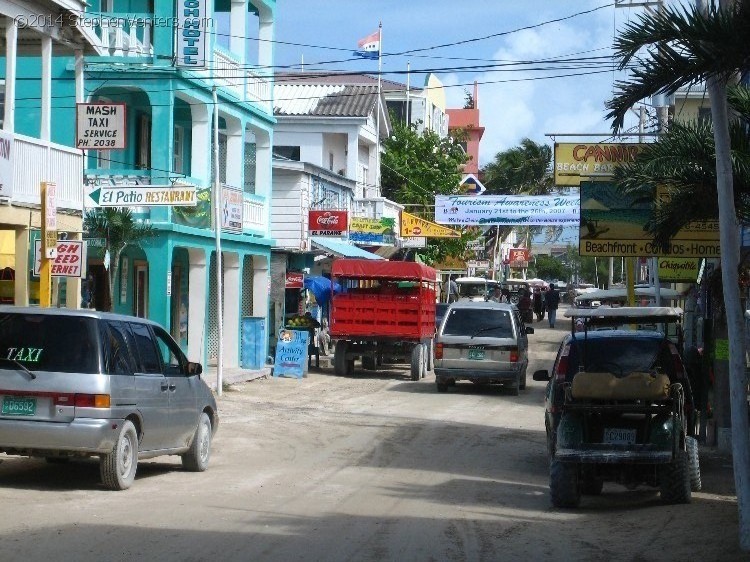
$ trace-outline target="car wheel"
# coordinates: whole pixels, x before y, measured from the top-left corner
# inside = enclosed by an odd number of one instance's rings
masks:
[[[700,467],[698,442],[696,438],[688,436],[686,439],[686,445],[689,461],[689,468],[691,487],[691,492],[696,492],[701,490],[702,486]]]
[[[202,472],[207,469],[210,457],[210,452],[212,436],[211,423],[207,414],[203,412],[200,417],[190,448],[187,453],[181,455],[182,464],[185,469],[192,472]]]
[[[427,345],[426,350],[426,371],[431,373],[434,369],[434,339],[430,339]]]
[[[522,375],[520,379],[519,388],[521,390],[525,390],[527,385],[527,369],[524,369]]]
[[[424,349],[424,345],[418,344],[412,348],[411,359],[411,381],[419,381],[424,370],[424,362],[425,358]]]
[[[337,341],[334,353],[334,372],[336,376],[350,376],[353,370],[353,360],[346,360],[346,354],[349,346],[348,342],[344,340]]]
[[[512,386],[510,388],[510,392],[511,396],[519,396],[521,380],[520,374],[519,374],[516,379]]]
[[[132,421],[125,420],[121,428],[112,451],[100,457],[100,476],[105,487],[112,490],[124,490],[129,488],[134,480],[137,468],[138,458],[138,437]]]
[[[603,489],[603,480],[592,475],[587,475],[582,479],[581,484],[581,493],[584,495],[591,495],[595,496],[601,494]]]
[[[692,498],[691,491],[690,463],[687,451],[678,451],[677,455],[672,462],[661,467],[659,476],[660,494],[662,501],[669,504],[677,504],[690,503]]]
[[[437,391],[440,392],[444,393],[448,391],[448,385],[446,382],[439,380],[436,381]]]
[[[550,489],[551,501],[554,507],[564,508],[577,507],[580,503],[580,495],[578,470],[578,466],[574,463],[569,463],[563,462],[553,459],[550,465]]]

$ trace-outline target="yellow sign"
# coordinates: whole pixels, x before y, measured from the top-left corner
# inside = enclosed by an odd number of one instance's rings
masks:
[[[696,282],[698,275],[700,259],[675,258],[669,257],[658,257],[658,271],[660,280],[679,282]]]
[[[401,212],[401,237],[420,237],[443,238],[460,238],[459,232],[432,222],[420,218],[405,212]]]
[[[641,144],[627,143],[610,144],[564,143],[554,143],[554,183],[558,186],[578,186],[582,180],[593,179],[597,177],[611,177],[616,167],[623,163],[632,162],[643,147]]]
[[[581,202],[579,240],[579,254],[591,256],[616,256],[633,257],[662,256],[687,258],[720,257],[718,221],[692,222],[683,227],[670,241],[668,251],[654,244],[652,236],[646,231],[645,226],[651,217],[653,203],[639,200],[620,192],[613,183],[605,182],[593,182],[583,181],[581,185]]]

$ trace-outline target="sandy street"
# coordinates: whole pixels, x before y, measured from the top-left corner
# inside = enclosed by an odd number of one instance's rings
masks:
[[[412,383],[405,369],[395,368],[377,373],[358,370],[353,378],[337,378],[330,371],[314,372],[306,379],[265,379],[233,386],[219,399],[221,422],[208,472],[201,474],[182,472],[177,458],[141,462],[134,486],[126,492],[108,492],[100,487],[96,462],[50,465],[42,461],[0,456],[0,560],[182,560],[323,560],[328,561],[437,560],[567,560],[592,561],[739,560],[737,518],[730,459],[705,448],[702,453],[704,491],[694,494],[692,505],[662,506],[657,492],[643,487],[633,492],[609,483],[600,497],[585,496],[578,510],[551,509],[548,493],[548,471],[542,413],[543,384],[531,381],[532,370],[550,367],[566,322],[549,331],[543,321],[530,339],[532,350],[528,389],[515,398],[500,389],[485,389],[465,383],[438,395],[432,377]]]

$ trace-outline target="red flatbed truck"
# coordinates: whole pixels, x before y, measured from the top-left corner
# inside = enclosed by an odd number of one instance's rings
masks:
[[[437,273],[433,268],[418,263],[359,259],[339,259],[332,263],[331,276],[340,286],[341,292],[332,295],[330,317],[330,338],[337,340],[334,356],[334,371],[337,376],[352,375],[355,359],[361,358],[363,368],[373,370],[383,363],[383,357],[402,359],[411,363],[411,380],[420,380],[432,367],[435,327],[435,307],[438,288]]]

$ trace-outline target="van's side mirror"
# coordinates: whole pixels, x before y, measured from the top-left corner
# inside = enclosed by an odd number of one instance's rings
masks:
[[[526,326],[525,331],[526,334],[533,334],[535,333],[535,329],[534,328],[530,326]]]
[[[534,372],[533,375],[533,380],[536,381],[540,381],[545,382],[549,381],[550,377],[548,370],[544,369],[545,370],[539,370]]]
[[[200,376],[202,373],[202,367],[201,363],[193,362],[188,361],[187,366],[187,375],[195,375]]]

